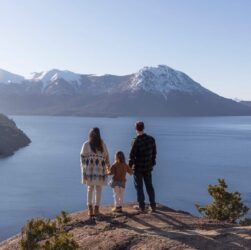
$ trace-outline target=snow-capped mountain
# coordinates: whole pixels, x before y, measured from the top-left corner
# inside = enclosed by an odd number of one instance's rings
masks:
[[[32,84],[40,87],[39,93],[49,95],[60,95],[62,94],[67,95],[67,93],[71,95],[74,94],[93,94],[110,93],[116,91],[125,77],[121,76],[108,75],[98,76],[90,74],[80,74],[65,70],[52,69],[54,70],[39,72],[41,73],[33,72],[30,76],[26,78],[27,86]]]
[[[54,95],[66,94],[68,93],[72,95],[72,93],[79,94],[91,94],[93,95],[105,93],[114,93],[124,91],[136,92],[142,90],[151,93],[160,93],[165,96],[169,93],[175,91],[190,93],[196,92],[201,93],[206,93],[208,91],[185,74],[181,72],[164,65],[160,65],[156,67],[145,67],[133,74],[124,76],[106,75],[101,76],[80,74],[65,70],[52,69],[52,70],[40,72],[33,72],[29,77],[25,78],[20,76],[20,81],[8,81],[15,83],[24,83],[26,92],[35,86],[39,94]]]
[[[199,92],[203,93],[208,91],[199,84],[194,81],[184,73],[173,69],[167,66],[163,65],[159,65],[158,67],[145,67],[135,74],[132,81],[130,85],[130,90],[135,91],[141,89],[150,92],[159,92],[165,94],[167,94],[173,91],[178,91],[191,93],[194,92]]]
[[[78,74],[70,71],[55,69],[39,73],[34,73],[29,77],[25,79],[19,76],[17,80],[11,79],[7,85],[6,80],[11,77],[4,78],[5,82],[0,80],[0,110],[10,114],[28,114],[61,115],[94,115],[111,116],[118,115],[133,116],[138,115],[153,116],[184,115],[251,115],[251,108],[233,100],[222,97],[212,92],[193,80],[183,72],[175,70],[165,65],[160,65],[156,67],[144,67],[137,72],[132,74],[123,76],[109,75],[98,76],[89,74]],[[15,75],[8,72],[11,76]]]
[[[81,75],[70,71],[64,70],[52,69],[52,70],[40,72],[41,73],[33,72],[27,79],[27,80],[34,81],[40,81],[44,83],[45,85],[45,86],[57,81],[57,80],[62,79],[63,79],[69,83],[76,84],[80,84]]]
[[[133,92],[141,90],[152,93],[160,93],[166,95],[173,91],[188,92],[186,93],[198,92],[203,93],[208,91],[185,74],[181,72],[164,65],[160,65],[156,67],[145,67],[138,71],[137,73],[125,76],[105,75],[101,76],[80,74],[65,70],[52,69],[52,70],[41,72],[39,73],[35,72],[25,79],[27,83],[36,83],[37,87],[40,83],[41,90],[40,88],[41,93],[54,95],[57,94],[67,93],[67,91],[62,91],[63,88],[67,88],[70,93],[74,92],[80,94],[85,92],[93,94],[110,93],[125,91],[129,91]],[[69,91],[70,87],[73,90]]]
[[[24,81],[24,77],[16,74],[14,74],[2,69],[0,69],[0,83],[4,84],[17,83],[22,83]]]
[[[36,85],[40,85],[40,92],[44,94],[59,95],[61,94],[74,93],[76,88],[81,85],[81,75],[67,70],[63,70],[53,69],[52,70],[40,72],[41,73],[35,72],[31,73],[31,75],[26,78],[26,81],[34,83],[36,83]]]

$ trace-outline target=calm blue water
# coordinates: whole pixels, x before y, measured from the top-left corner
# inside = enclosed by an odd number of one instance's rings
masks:
[[[0,240],[18,232],[28,218],[41,216],[52,217],[64,210],[71,212],[85,208],[86,200],[86,188],[80,184],[79,152],[82,144],[86,139],[89,128],[96,126],[100,127],[104,139],[110,152],[111,160],[116,150],[123,150],[128,156],[131,140],[134,135],[133,125],[136,118],[87,118],[65,117],[49,117],[15,116],[14,119],[20,128],[24,130],[32,140],[31,145],[18,151],[14,156],[0,161]],[[157,201],[177,209],[186,210],[196,215],[197,213],[193,204],[197,202],[205,204],[211,200],[207,192],[207,185],[216,183],[217,178],[224,177],[229,185],[229,189],[240,191],[246,204],[251,208],[251,117],[212,117],[208,118],[144,118],[148,132],[156,138],[158,150],[157,165],[154,170],[153,178],[156,191]],[[134,201],[136,197],[131,177],[127,178],[126,201]],[[105,187],[103,191],[103,204],[113,203],[112,192],[111,188]]]

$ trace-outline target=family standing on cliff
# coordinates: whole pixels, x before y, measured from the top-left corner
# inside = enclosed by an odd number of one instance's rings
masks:
[[[149,198],[150,206],[152,211],[156,210],[155,194],[152,182],[152,172],[153,168],[156,163],[156,146],[154,138],[144,132],[144,123],[141,121],[135,123],[135,128],[137,136],[133,141],[129,156],[129,163],[127,165],[123,151],[118,151],[115,155],[114,163],[110,167],[109,154],[106,145],[101,137],[99,128],[92,128],[89,133],[89,139],[83,144],[80,155],[81,157],[81,169],[82,183],[87,185],[87,199],[88,213],[91,217],[100,213],[99,209],[101,201],[102,187],[107,184],[109,174],[113,177],[109,184],[113,189],[114,199],[114,205],[113,212],[122,212],[123,200],[126,182],[126,173],[134,176],[134,183],[137,194],[138,208],[141,212],[145,212],[145,199],[143,187],[144,182]]]

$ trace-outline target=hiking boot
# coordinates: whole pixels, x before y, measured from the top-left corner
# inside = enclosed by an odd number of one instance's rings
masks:
[[[93,207],[94,206],[90,205],[88,207],[88,215],[91,217],[95,216],[94,215],[93,211]]]
[[[112,212],[122,212],[122,207],[114,207],[113,209],[112,207]]]
[[[99,215],[100,213],[99,208],[100,207],[96,205],[94,209],[94,215]]]
[[[139,208],[139,212],[142,213],[146,213],[148,211],[144,208]]]
[[[156,212],[156,205],[151,205],[151,212]]]
[[[151,207],[150,212],[156,212],[156,207]]]
[[[142,213],[146,212],[145,211],[145,207],[141,207],[137,205],[134,205],[133,208]]]

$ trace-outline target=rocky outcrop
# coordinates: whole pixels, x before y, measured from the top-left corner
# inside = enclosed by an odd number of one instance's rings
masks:
[[[14,121],[10,119],[6,116],[2,114],[0,114],[0,157],[4,157],[12,155],[17,150],[22,147],[26,146],[31,142],[29,138],[24,134],[24,132],[17,128],[17,127]]]
[[[87,211],[82,211],[71,214],[72,220],[65,229],[73,234],[74,239],[79,245],[81,249],[103,249],[107,250],[112,249],[155,249],[195,249],[212,250],[223,249],[228,250],[251,249],[251,227],[241,227],[231,224],[219,223],[203,218],[199,218],[185,212],[177,211],[161,205],[158,205],[156,213],[139,213],[133,208],[133,204],[127,204],[124,208],[124,212],[120,214],[110,213],[112,207],[108,206],[101,209],[102,215],[95,220],[88,220]],[[14,250],[19,248],[20,235],[18,235],[0,243],[0,250]]]

